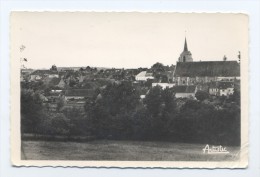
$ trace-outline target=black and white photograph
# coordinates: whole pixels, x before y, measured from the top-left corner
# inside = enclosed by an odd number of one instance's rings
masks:
[[[10,16],[11,43],[11,101],[12,165],[43,166],[47,165],[58,166],[152,167],[200,168],[246,168],[248,163],[248,59],[248,15],[239,13],[180,13],[166,12],[162,13],[148,12],[12,12]]]

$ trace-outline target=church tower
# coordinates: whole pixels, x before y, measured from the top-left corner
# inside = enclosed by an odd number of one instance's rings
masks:
[[[192,55],[190,51],[188,51],[187,41],[186,40],[186,36],[185,38],[184,49],[182,53],[181,53],[179,58],[178,61],[181,62],[193,62]]]

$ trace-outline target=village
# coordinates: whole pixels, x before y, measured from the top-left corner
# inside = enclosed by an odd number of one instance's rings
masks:
[[[21,131],[22,147],[32,148],[27,143],[33,143],[37,145],[44,143],[54,145],[60,141],[68,143],[71,149],[74,143],[81,143],[82,147],[98,142],[102,142],[106,148],[108,142],[117,144],[121,148],[122,144],[152,142],[156,143],[161,142],[203,144],[220,144],[226,146],[240,146],[241,141],[240,132],[241,123],[240,82],[240,52],[236,60],[230,60],[224,55],[223,59],[218,60],[202,61],[198,60],[194,61],[185,37],[184,47],[176,63],[169,66],[158,61],[148,68],[111,68],[87,66],[77,67],[60,67],[53,64],[49,69],[39,70],[21,69]],[[31,154],[26,153],[21,157],[24,159],[36,157],[27,157]],[[96,154],[95,147],[89,154]],[[112,159],[105,152],[106,160]],[[84,152],[82,158],[88,154]],[[112,151],[114,146],[108,148]]]
[[[11,130],[12,163],[28,166],[37,164],[45,166],[62,164],[72,167],[80,163],[85,167],[126,167],[176,168],[190,167],[188,163],[196,164],[196,168],[208,168],[208,164],[220,168],[237,163],[242,166],[243,155],[248,151],[243,147],[247,142],[248,108],[249,78],[248,71],[249,67],[248,32],[248,18],[245,14],[215,13],[147,12],[83,12],[14,12],[9,16],[11,25],[10,36],[10,66],[6,67],[10,81],[3,85],[9,89],[7,98],[9,108],[6,116],[12,120],[7,122],[10,127],[3,127]]]
[[[167,88],[173,88],[175,93],[175,97],[181,99],[183,98],[196,99],[196,93],[201,92],[214,98],[221,97],[228,97],[234,94],[234,90],[240,91],[240,65],[238,61],[234,60],[229,60],[224,56],[223,61],[193,61],[192,55],[188,48],[187,42],[185,37],[184,48],[176,64],[177,65],[165,66],[161,63],[156,63],[150,68],[125,69],[123,68],[97,68],[88,66],[84,67],[59,67],[52,65],[50,69],[46,70],[21,69],[21,82],[22,88],[35,89],[40,93],[42,102],[48,107],[48,110],[57,111],[64,107],[74,107],[83,108],[85,103],[88,98],[92,98],[95,94],[96,90],[103,90],[109,83],[118,84],[125,82],[130,82],[138,92],[141,100],[144,99],[146,95],[152,87],[159,86],[163,89]],[[102,97],[102,92],[100,92],[96,97]],[[240,54],[237,59],[240,60]]]

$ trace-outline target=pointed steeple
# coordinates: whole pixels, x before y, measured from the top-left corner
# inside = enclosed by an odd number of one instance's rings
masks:
[[[184,51],[188,51],[187,43],[186,38],[185,36],[185,38]]]
[[[185,35],[185,40],[183,52],[181,54],[178,61],[181,62],[192,62],[193,60],[192,55],[190,51],[188,49],[186,37]]]

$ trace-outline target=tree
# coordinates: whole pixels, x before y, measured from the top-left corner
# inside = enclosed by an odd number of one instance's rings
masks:
[[[144,119],[146,124],[146,136],[150,138],[151,139],[160,140],[164,140],[168,138],[169,137],[169,133],[171,130],[169,124],[170,126],[171,120],[175,118],[177,113],[176,110],[175,94],[173,89],[171,88],[162,89],[159,85],[150,89],[144,100],[144,103],[147,109],[146,118]]]
[[[147,80],[144,84],[145,86],[150,88],[151,86],[152,88],[153,79],[147,79]]]
[[[223,60],[224,61],[228,60],[227,59],[226,55],[224,55]]]
[[[162,89],[160,86],[156,86],[150,89],[148,94],[146,96],[144,100],[144,103],[147,107],[149,113],[154,116],[158,116],[161,111],[162,105],[162,99],[161,95]]]
[[[69,80],[69,85],[70,87],[74,87],[77,83],[76,79],[72,78]]]
[[[41,123],[38,128],[41,134],[45,135],[49,135],[53,136],[58,135],[69,136],[70,134],[70,121],[69,119],[65,117],[63,113],[49,112],[47,116],[41,121]]]
[[[68,120],[69,118],[69,134],[73,136],[74,135],[89,135],[90,127],[91,126],[87,116],[86,115],[84,111],[84,110],[79,109],[74,107],[75,108],[67,108],[63,109],[62,113],[65,115]]]
[[[240,92],[240,84],[235,84],[234,91],[235,92],[231,95],[230,96],[230,100],[236,103],[238,104],[236,105],[240,105],[240,101],[241,97]]]
[[[39,125],[40,127],[41,122],[46,116],[44,109],[42,105],[42,102],[38,93],[36,93],[30,90],[22,90],[21,93],[21,127],[22,133],[32,133],[37,134],[39,130]]]
[[[136,108],[139,103],[139,96],[137,92],[130,82],[123,82],[119,84],[108,84],[106,88],[100,92],[100,96],[97,100],[97,97],[86,101],[85,108],[88,117],[90,118],[92,133],[100,138],[106,138],[110,136],[116,139],[125,137],[130,134],[131,130],[131,121],[132,115]]]
[[[52,71],[57,71],[57,69],[56,65],[52,65],[50,69]]]
[[[154,73],[160,73],[165,72],[165,66],[161,63],[158,62],[154,64],[151,68]]]
[[[63,108],[65,104],[65,100],[64,97],[59,97],[57,103],[57,109],[58,111],[62,109],[60,108]]]
[[[175,93],[173,88],[166,87],[162,92],[162,99],[165,106],[164,107],[164,112],[171,113],[175,112],[176,110],[177,104],[176,106],[175,97]]]
[[[198,90],[195,95],[196,99],[200,101],[204,101],[204,100],[209,98],[209,94],[208,93],[204,91]]]

